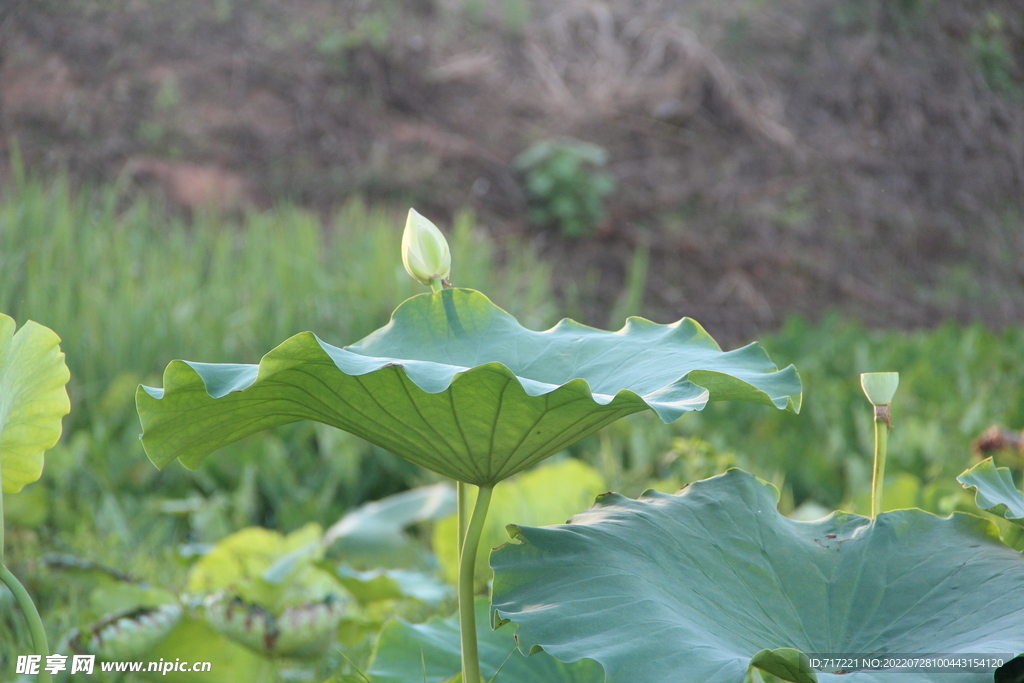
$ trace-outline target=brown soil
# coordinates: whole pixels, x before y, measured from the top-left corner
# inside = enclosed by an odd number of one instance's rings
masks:
[[[729,344],[748,339],[798,311],[813,317],[832,307],[875,324],[922,326],[951,317],[1003,325],[1024,318],[1024,11],[1019,0],[936,2],[928,0],[704,0],[685,5],[667,0],[554,1],[550,0],[84,0],[8,0],[0,3],[0,148],[16,140],[23,155],[35,168],[67,169],[74,179],[122,182],[126,188],[155,185],[186,211],[211,202],[226,209],[260,207],[284,198],[326,210],[353,194],[414,205],[438,219],[471,204],[493,232],[526,235],[556,264],[559,289],[591,323],[605,325],[637,249],[650,250],[644,313],[662,321],[690,314]],[[514,156],[538,140],[566,134],[605,147],[616,186],[603,219],[587,238],[567,239],[551,226],[529,225],[523,175],[514,169]]]

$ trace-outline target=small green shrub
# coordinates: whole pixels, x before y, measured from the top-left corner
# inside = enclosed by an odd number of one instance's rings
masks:
[[[538,226],[555,225],[566,237],[577,237],[590,233],[604,217],[604,199],[615,187],[610,175],[599,170],[606,165],[608,158],[606,150],[593,144],[565,137],[544,140],[530,147],[516,158],[515,165],[525,176],[527,193],[530,201],[529,221]]]
[[[998,94],[1020,98],[1024,91],[1015,76],[1016,66],[1004,35],[1005,23],[1002,17],[994,12],[989,12],[986,16],[985,30],[972,33],[970,43],[974,60],[992,91]]]

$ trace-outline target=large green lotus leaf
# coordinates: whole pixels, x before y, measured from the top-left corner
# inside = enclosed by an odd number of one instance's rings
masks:
[[[337,349],[309,333],[297,334],[266,355],[258,366],[173,361],[165,370],[163,389],[139,387],[137,403],[143,426],[143,444],[152,461],[161,468],[176,458],[195,469],[211,451],[261,429],[304,419],[316,420],[349,431],[427,468],[458,480],[479,485],[493,484],[524,469],[620,417],[650,408],[668,423],[687,411],[703,408],[709,400],[745,400],[799,410],[801,381],[791,366],[779,372],[761,348],[754,344],[725,353],[699,325],[688,318],[667,326],[632,317],[619,332],[600,331],[566,319],[546,332],[529,331],[479,292],[460,288],[411,297],[396,310],[389,324],[352,346]]]
[[[59,347],[60,339],[53,331],[32,321],[27,322],[17,333],[14,319],[0,313],[0,485],[5,493],[17,492],[41,476],[44,452],[55,445],[61,434],[61,419],[70,412],[70,403],[65,387],[70,375]]]
[[[1008,468],[995,466],[992,458],[988,458],[958,476],[957,480],[967,488],[974,488],[976,492],[976,503],[978,507],[1004,517],[1018,526],[1024,527],[1024,496],[1015,486],[1011,472]]]
[[[386,624],[380,635],[367,673],[373,683],[446,683],[461,671],[459,622],[456,615],[447,619],[434,617],[423,624],[411,624],[401,619],[393,619]],[[493,683],[604,683],[604,672],[596,662],[587,659],[567,665],[542,652],[526,657],[517,649],[513,626],[506,625],[493,631],[485,627],[478,634],[481,669],[484,680],[489,681],[498,672]],[[476,598],[477,624],[487,624],[488,604],[486,598]]]
[[[808,654],[1019,653],[1024,649],[1024,558],[1000,543],[992,523],[963,513],[943,519],[917,509],[881,513],[875,520],[842,512],[814,522],[791,521],[777,512],[778,490],[744,471],[733,471],[692,484],[675,496],[650,491],[637,501],[613,493],[601,496],[593,507],[561,526],[518,529],[517,541],[492,551],[493,601],[498,616],[519,623],[518,639],[525,652],[536,645],[565,662],[589,657],[603,664],[610,683],[742,683],[753,657],[768,661],[762,650],[794,648]],[[989,673],[893,673],[864,671],[844,675],[817,673],[817,681],[833,683],[977,683],[993,681]]]

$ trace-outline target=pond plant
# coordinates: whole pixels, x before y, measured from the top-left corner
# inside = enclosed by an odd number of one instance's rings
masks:
[[[348,347],[334,347],[307,331],[290,338],[264,356],[258,365],[172,361],[164,371],[163,388],[139,387],[137,405],[143,427],[142,442],[151,460],[160,468],[176,459],[195,469],[216,449],[263,429],[300,420],[315,420],[350,432],[457,482],[459,575],[458,588],[462,683],[481,683],[474,600],[475,558],[494,486],[626,415],[650,409],[667,423],[717,400],[746,400],[798,411],[802,386],[792,365],[780,371],[756,343],[726,353],[697,323],[687,318],[665,326],[634,316],[617,332],[599,330],[566,319],[544,332],[528,330],[478,291],[452,287],[450,253],[441,233],[429,221],[411,209],[403,237],[403,262],[410,275],[432,289],[400,304],[387,325]]]
[[[27,590],[6,565],[4,551],[3,493],[18,493],[24,486],[38,480],[42,473],[44,452],[55,445],[60,437],[63,417],[70,412],[70,403],[65,386],[71,377],[59,347],[60,339],[53,331],[30,320],[17,330],[15,320],[0,313],[0,582],[10,590],[28,623],[34,654],[40,658],[38,681],[49,681],[50,675],[44,668],[49,646],[41,618]]]
[[[435,225],[411,210],[403,238],[403,262],[410,275],[432,290],[401,303],[388,324],[352,345],[336,348],[308,332],[290,338],[252,365],[172,361],[165,370],[163,388],[139,387],[137,401],[146,452],[159,468],[177,459],[195,469],[216,449],[267,427],[308,419],[346,430],[457,482],[458,615],[415,626],[396,619],[382,631],[368,674],[375,681],[482,682],[482,670],[499,683],[665,683],[683,681],[746,683],[779,679],[796,683],[881,683],[898,670],[900,683],[1010,683],[1024,644],[1024,558],[1002,542],[993,521],[961,512],[944,518],[916,509],[883,509],[887,438],[898,374],[867,373],[861,383],[874,410],[875,444],[871,517],[839,512],[815,521],[795,521],[779,514],[777,488],[737,468],[691,484],[675,495],[649,491],[635,500],[611,492],[561,526],[507,526],[511,540],[490,553],[493,581],[490,605],[475,595],[477,553],[494,486],[624,416],[649,409],[667,423],[718,400],[752,401],[798,412],[803,390],[793,366],[779,371],[757,344],[725,353],[698,324],[686,318],[669,326],[631,317],[620,331],[601,331],[566,319],[544,332],[530,331],[480,293],[451,286],[451,256]],[[976,488],[978,505],[1020,526],[1024,502],[1009,473],[987,462],[961,475],[961,484]],[[497,629],[478,638],[477,623],[487,618]],[[515,646],[530,658],[500,655]]]
[[[992,522],[961,512],[944,518],[916,509],[883,511],[881,494],[892,400],[898,384],[898,373],[866,373],[861,382],[875,414],[875,461],[871,518],[840,512],[812,522],[793,521],[777,513],[778,490],[738,468],[688,486],[675,496],[649,491],[636,501],[610,492],[565,525],[540,528],[509,526],[513,541],[492,552],[494,622],[516,621],[519,646],[522,650],[541,649],[566,663],[591,658],[603,665],[607,683],[695,680],[737,683],[762,680],[761,671],[790,682],[899,683],[1021,681],[1015,658],[1024,648],[1024,559],[1001,542]],[[960,476],[961,483],[977,490],[977,504],[1019,525],[1024,517],[1024,500],[1006,468],[995,468],[989,459]]]

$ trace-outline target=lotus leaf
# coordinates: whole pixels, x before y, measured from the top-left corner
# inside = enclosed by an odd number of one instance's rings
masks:
[[[987,458],[962,474],[956,479],[967,488],[974,488],[976,492],[976,504],[981,508],[1002,516],[1019,526],[1024,527],[1024,496],[1015,486],[1011,472],[1008,468],[995,466],[992,458]]]
[[[753,657],[779,677],[788,667],[780,651],[789,647],[807,654],[1020,653],[1024,648],[1024,559],[1001,542],[992,523],[960,512],[944,519],[916,509],[880,513],[875,520],[838,512],[812,523],[787,519],[777,511],[778,492],[773,486],[737,469],[693,484],[674,496],[650,491],[636,501],[617,494],[603,494],[592,508],[560,526],[513,528],[517,540],[492,551],[493,603],[498,617],[516,622],[522,651],[538,646],[564,662],[590,657],[604,665],[610,683],[701,681],[708,683],[743,683]],[[899,683],[991,683],[990,673],[899,673]],[[816,673],[821,683],[886,683],[893,673],[862,671],[848,674]],[[801,681],[805,675],[794,669],[787,680]]]
[[[422,624],[412,624],[400,619],[389,620],[380,634],[368,672],[372,683],[447,683],[461,671],[458,617],[446,619],[435,617]],[[513,626],[507,625],[499,629],[480,633],[480,657],[484,680],[489,681],[497,673],[493,683],[604,683],[604,672],[597,663],[589,660],[565,664],[542,652],[526,657],[517,650]],[[478,623],[487,623],[488,604],[485,598],[478,598],[475,603]]]
[[[164,388],[139,387],[137,403],[143,426],[143,444],[152,461],[161,468],[176,458],[194,469],[215,449],[262,429],[307,418],[349,431],[431,470],[470,484],[491,485],[531,466],[620,417],[650,408],[666,423],[713,400],[746,400],[798,411],[802,389],[794,367],[778,371],[756,343],[727,353],[696,323],[686,318],[668,326],[633,317],[617,332],[601,331],[566,319],[545,332],[530,331],[480,293],[462,288],[414,296],[397,308],[389,324],[349,347],[333,347],[310,333],[295,335],[267,354],[258,365],[213,364],[172,361],[164,372]]]
[[[65,387],[70,375],[59,347],[60,338],[50,329],[31,321],[15,332],[16,324],[12,318],[0,313],[0,485],[5,493],[16,492],[41,477],[44,451],[55,445],[60,436],[62,417],[70,412],[70,403]]]
[[[457,511],[455,489],[447,482],[416,488],[366,503],[348,512],[325,532],[323,542],[328,554],[353,565],[362,567],[405,566],[416,564],[423,552],[418,544],[414,543],[405,529],[418,523],[441,519]]]
[[[245,528],[226,537],[191,567],[188,576],[188,590],[197,593],[211,593],[226,591],[278,614],[287,607],[297,607],[311,601],[320,601],[330,596],[341,597],[343,592],[332,574],[316,565],[322,551],[320,543],[322,529],[313,522],[285,536],[276,531],[255,527]]]

